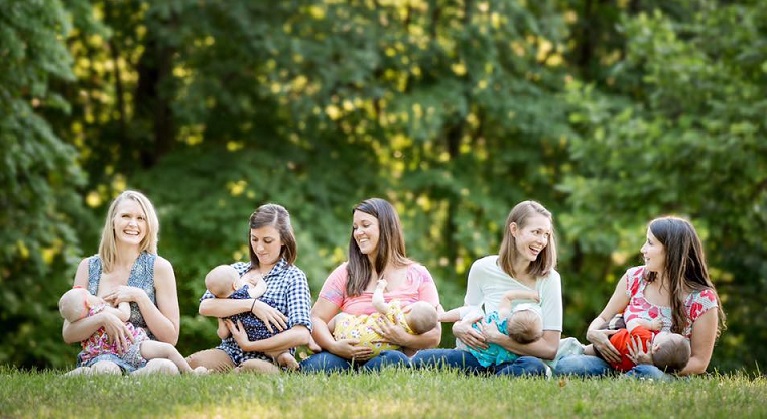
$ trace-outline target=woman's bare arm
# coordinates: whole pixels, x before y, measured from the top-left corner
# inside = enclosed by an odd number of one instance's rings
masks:
[[[371,348],[364,346],[357,346],[358,340],[352,339],[344,339],[336,341],[329,328],[328,324],[333,317],[339,312],[340,308],[333,303],[323,297],[319,297],[311,309],[312,327],[312,336],[314,340],[322,349],[347,359],[369,359],[373,354]]]
[[[494,324],[491,324],[486,326],[485,334],[488,342],[497,344],[518,355],[534,356],[543,359],[554,359],[558,350],[561,332],[550,330],[544,330],[541,338],[533,342],[526,344],[522,344],[515,341],[510,337],[499,332]],[[495,328],[495,333],[490,331]]]
[[[718,309],[712,308],[696,319],[692,326],[692,333],[690,338],[691,354],[688,363],[678,375],[692,375],[705,373],[707,369],[711,359],[716,338],[718,323]]]
[[[235,340],[243,351],[268,352],[280,352],[302,345],[308,345],[311,335],[308,328],[303,325],[297,325],[285,331],[276,334],[268,338],[254,341],[249,341],[247,335],[241,322],[236,325],[230,320],[225,321]]]

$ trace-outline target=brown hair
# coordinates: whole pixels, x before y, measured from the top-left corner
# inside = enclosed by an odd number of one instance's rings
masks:
[[[534,342],[541,338],[542,334],[542,329],[541,318],[538,314],[531,310],[518,310],[509,315],[507,322],[507,328],[508,334],[512,339],[521,344],[526,344]]]
[[[373,270],[377,273],[381,273],[390,261],[397,266],[404,266],[412,262],[406,257],[404,237],[399,217],[394,207],[386,200],[379,198],[370,198],[363,201],[354,207],[352,213],[359,211],[372,215],[379,221],[379,237],[375,262],[375,266],[371,266],[368,257],[362,254],[354,237],[354,232],[352,228],[349,244],[349,258],[347,269],[349,277],[346,288],[347,294],[352,297],[361,295],[371,279]]]
[[[716,294],[719,316],[719,321],[717,329],[717,338],[726,327],[726,317],[714,285],[710,280],[705,257],[700,239],[691,223],[684,219],[676,217],[662,217],[650,221],[649,230],[663,246],[665,251],[664,272],[670,294],[672,317],[671,333],[682,333],[687,325],[689,320],[685,306],[686,288],[698,291],[710,289]],[[646,280],[651,283],[657,279],[657,272],[646,272]]]
[[[671,333],[666,343],[657,347],[652,353],[653,365],[668,373],[675,373],[681,371],[688,363],[691,353],[691,349],[689,341],[683,336],[679,334]]]
[[[536,278],[545,277],[556,265],[556,261],[557,257],[556,252],[554,229],[551,213],[539,203],[535,201],[528,200],[519,203],[510,211],[505,224],[504,233],[499,253],[499,265],[505,273],[512,277],[516,277],[512,262],[517,255],[516,240],[510,231],[510,224],[515,223],[520,230],[525,227],[529,218],[535,215],[542,215],[549,219],[552,223],[552,229],[547,242],[546,246],[536,259],[528,265],[527,273]]]
[[[297,257],[297,246],[288,211],[282,206],[277,204],[269,203],[260,206],[250,217],[249,229],[257,229],[266,226],[271,226],[278,230],[282,244],[280,257],[284,258],[289,265],[293,264]],[[252,269],[259,266],[259,262],[257,257],[250,242],[250,230],[248,234],[249,251]]]

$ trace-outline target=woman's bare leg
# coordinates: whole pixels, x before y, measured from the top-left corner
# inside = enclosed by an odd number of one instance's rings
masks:
[[[234,370],[237,372],[248,372],[264,374],[277,374],[281,371],[278,367],[271,363],[260,359],[251,359],[244,362],[238,367]]]
[[[185,358],[185,359],[192,369],[196,369],[200,367],[206,368],[208,372],[225,373],[232,371],[235,366],[233,362],[227,353],[220,349],[215,348],[206,350],[199,351]]]
[[[148,361],[146,366],[135,371],[131,374],[136,376],[145,375],[159,374],[172,375],[177,375],[180,373],[179,370],[174,363],[170,360],[166,358],[156,358]]]
[[[173,362],[173,363],[181,373],[191,373],[193,370],[187,362],[173,345],[163,342],[148,340],[141,343],[140,351],[142,357],[148,360],[163,358],[168,359]]]
[[[105,374],[122,375],[122,369],[118,365],[113,362],[109,361],[99,361],[91,367],[91,374]]]

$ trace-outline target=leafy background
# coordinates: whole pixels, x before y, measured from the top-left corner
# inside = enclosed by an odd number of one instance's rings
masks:
[[[506,213],[520,199],[537,199],[554,212],[565,301],[564,335],[583,339],[588,322],[601,310],[624,269],[637,264],[647,222],[658,215],[675,214],[691,218],[703,238],[713,277],[728,315],[729,327],[716,346],[711,369],[758,371],[767,360],[767,250],[764,243],[767,224],[767,3],[761,1],[543,0],[348,0],[259,2],[178,0],[140,1],[39,0],[32,2],[0,1],[0,319],[0,363],[33,369],[71,367],[77,347],[62,343],[56,300],[71,284],[77,260],[96,252],[107,203],[124,188],[142,189],[156,205],[161,220],[160,253],[174,264],[182,316],[179,350],[184,354],[216,344],[215,323],[196,314],[205,274],[212,266],[247,257],[247,217],[260,203],[277,202],[290,209],[299,242],[299,265],[307,274],[315,298],[327,274],[345,258],[352,205],[372,195],[387,198],[396,205],[404,222],[409,255],[431,269],[445,307],[461,304],[468,268],[474,259],[497,251]],[[451,346],[453,337],[446,330],[442,346]]]

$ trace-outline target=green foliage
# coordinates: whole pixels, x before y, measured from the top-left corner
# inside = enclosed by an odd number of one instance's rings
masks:
[[[714,281],[729,313],[731,326],[716,352],[719,357],[739,359],[749,366],[766,355],[760,350],[745,355],[741,346],[748,340],[765,341],[764,316],[754,316],[752,309],[763,310],[767,273],[763,240],[751,232],[767,228],[767,145],[764,118],[767,102],[762,94],[766,78],[760,63],[767,57],[763,46],[767,39],[762,19],[767,9],[762,4],[749,7],[733,6],[699,10],[679,22],[658,11],[625,17],[623,25],[627,41],[626,58],[614,68],[613,76],[621,82],[607,92],[573,82],[567,100],[580,108],[569,115],[579,134],[570,141],[571,155],[579,168],[560,185],[576,211],[565,219],[567,235],[584,250],[609,255],[618,261],[612,273],[618,277],[625,268],[626,254],[636,254],[644,227],[649,219],[667,213],[689,216],[704,239]],[[727,32],[743,42],[724,41],[718,34]],[[625,86],[642,86],[641,95]],[[757,20],[740,20],[746,14]],[[590,216],[598,211],[603,217]]]
[[[77,228],[87,222],[88,216],[83,210],[77,187],[83,184],[84,174],[76,163],[76,149],[57,137],[42,114],[46,112],[66,112],[68,107],[59,95],[48,88],[55,80],[72,80],[72,58],[60,39],[71,29],[65,7],[58,1],[4,3],[0,24],[0,141],[0,262],[0,307],[0,323],[4,332],[0,342],[0,363],[27,367],[59,364],[72,356],[73,352],[61,352],[56,338],[61,325],[56,308],[58,297],[69,282],[65,275],[79,251]]]
[[[101,217],[114,194],[128,187],[144,190],[156,205],[161,220],[160,253],[174,263],[182,317],[180,348],[183,353],[215,345],[214,321],[196,314],[206,272],[217,264],[247,259],[247,217],[261,203],[278,202],[290,210],[299,245],[298,266],[306,272],[315,299],[328,273],[346,258],[351,207],[369,196],[385,197],[395,204],[405,225],[408,255],[431,269],[446,308],[462,304],[468,268],[476,258],[497,252],[507,211],[520,200],[537,199],[554,212],[565,303],[564,334],[581,338],[590,320],[602,309],[624,269],[641,263],[638,256],[647,221],[666,212],[689,216],[703,236],[713,276],[730,318],[730,327],[720,339],[712,366],[724,369],[753,368],[766,359],[767,254],[760,235],[767,223],[765,113],[767,6],[754,0],[732,4],[704,0],[623,2],[565,1],[415,1],[168,2],[81,0],[13,3],[0,18],[0,112],[2,279],[0,322],[21,327],[0,350],[0,362],[29,366],[70,366],[75,348],[59,342],[55,298],[69,285],[76,260],[96,252]],[[45,283],[38,300],[27,304],[25,295]],[[31,340],[38,350],[13,350]],[[446,329],[443,347],[454,342]]]

